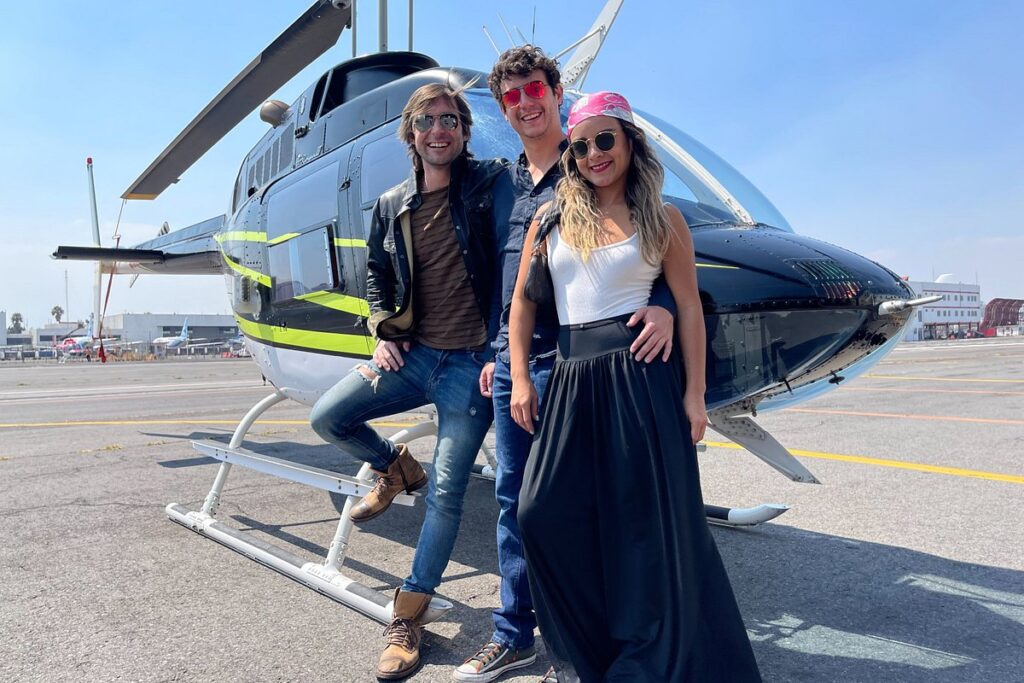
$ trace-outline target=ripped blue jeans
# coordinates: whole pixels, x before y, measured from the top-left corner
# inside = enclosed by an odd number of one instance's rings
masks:
[[[471,468],[492,420],[492,401],[480,395],[478,379],[485,360],[484,354],[463,350],[439,350],[415,343],[409,352],[403,353],[404,366],[398,372],[383,372],[371,361],[349,373],[319,399],[310,415],[311,426],[323,439],[352,455],[369,463],[375,470],[385,471],[397,455],[396,448],[365,423],[370,420],[406,411],[432,403],[437,408],[438,432],[426,501],[426,512],[410,574],[401,590],[433,594],[440,582],[454,546],[461,519],[463,500]],[[363,373],[367,368],[378,378],[372,380]]]

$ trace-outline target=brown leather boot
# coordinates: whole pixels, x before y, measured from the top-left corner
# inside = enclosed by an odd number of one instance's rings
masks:
[[[374,471],[378,478],[372,490],[350,510],[350,518],[353,522],[360,523],[371,520],[385,512],[390,506],[395,496],[404,491],[410,493],[423,487],[428,481],[426,473],[422,467],[411,455],[405,444],[397,444],[398,455],[386,472]]]
[[[419,650],[423,627],[419,621],[429,605],[431,596],[423,593],[404,592],[399,589],[395,595],[392,621],[386,628],[384,632],[387,644],[379,659],[376,675],[379,679],[392,680],[404,678],[415,672],[420,662]]]

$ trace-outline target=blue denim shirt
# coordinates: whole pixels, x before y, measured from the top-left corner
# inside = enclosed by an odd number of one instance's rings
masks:
[[[505,363],[509,364],[509,317],[512,299],[520,265],[525,235],[539,207],[555,198],[555,187],[562,174],[560,164],[556,162],[535,185],[529,171],[526,157],[524,152],[516,161],[507,163],[507,171],[499,175],[493,187],[493,206],[495,222],[497,253],[496,281],[493,288],[494,296],[500,296],[500,324],[498,333],[492,345],[496,355]],[[552,307],[538,308],[530,355],[531,360],[552,357],[556,352],[559,324],[556,310]],[[675,314],[677,309],[671,293],[662,275],[654,282],[649,304],[663,307]],[[564,152],[569,143],[564,140],[559,149]]]
[[[493,187],[493,207],[495,220],[496,244],[498,249],[496,275],[501,280],[493,286],[494,295],[502,298],[499,331],[492,345],[495,352],[505,364],[509,362],[508,341],[510,308],[520,265],[525,235],[539,207],[555,198],[555,186],[561,177],[560,165],[556,162],[535,186],[524,153],[516,161],[508,163],[506,172],[498,176]],[[555,355],[558,333],[557,310],[538,308],[530,355],[532,359]]]

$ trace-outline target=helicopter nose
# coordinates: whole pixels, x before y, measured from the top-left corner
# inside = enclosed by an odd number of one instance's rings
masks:
[[[911,289],[893,272],[863,256],[820,240],[771,228],[713,228],[694,230],[693,235],[701,283],[709,282],[709,294],[715,306],[738,310],[775,310],[817,308],[877,307],[883,302],[913,296]]]

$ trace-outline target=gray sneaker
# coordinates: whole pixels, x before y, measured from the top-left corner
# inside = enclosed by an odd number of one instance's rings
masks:
[[[453,672],[453,680],[463,682],[484,683],[496,679],[505,673],[517,668],[528,666],[536,661],[536,652],[533,646],[520,650],[516,650],[494,642],[489,642]]]

